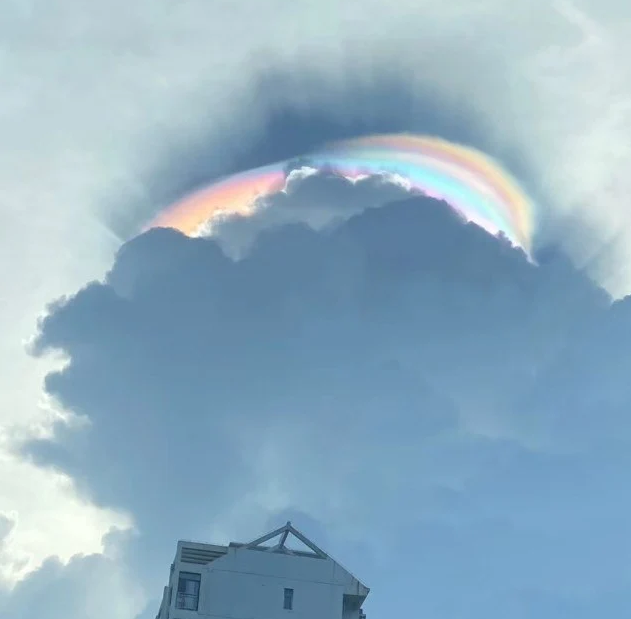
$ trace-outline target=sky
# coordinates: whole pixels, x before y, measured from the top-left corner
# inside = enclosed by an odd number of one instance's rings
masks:
[[[629,504],[625,491],[630,437],[628,372],[631,331],[631,211],[628,207],[631,130],[631,84],[623,61],[630,54],[629,9],[623,0],[399,2],[394,6],[367,0],[309,3],[140,0],[136,3],[12,0],[0,19],[0,134],[0,236],[2,289],[0,355],[0,618],[147,619],[155,616],[178,538],[243,542],[290,519],[372,588],[367,614],[462,619],[589,617],[622,613],[629,605]],[[264,213],[221,222],[212,238],[192,239],[164,228],[136,236],[143,225],[169,204],[217,177],[304,154],[331,140],[398,130],[425,133],[472,145],[499,160],[538,201],[537,260],[461,220],[443,203],[370,180],[354,184],[324,173],[297,179],[293,191],[270,196]]]

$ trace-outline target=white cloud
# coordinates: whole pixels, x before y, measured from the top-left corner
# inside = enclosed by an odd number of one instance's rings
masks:
[[[142,610],[145,602],[143,594],[128,573],[118,565],[115,558],[105,555],[96,554],[85,556],[74,556],[65,567],[56,559],[48,559],[39,571],[17,585],[10,594],[0,595],[0,616],[15,619],[29,619],[34,616],[45,617],[49,619],[64,619],[68,617],[75,619],[126,619],[137,616]]]
[[[9,584],[13,584],[37,567],[43,558],[54,556],[66,561],[79,550],[101,552],[103,535],[112,525],[122,529],[131,527],[131,520],[108,509],[100,509],[86,501],[78,499],[71,480],[65,475],[45,471],[6,453],[6,449],[0,452],[0,487],[2,491],[1,507],[8,510],[7,514],[13,525],[3,541],[0,557],[0,578]]]

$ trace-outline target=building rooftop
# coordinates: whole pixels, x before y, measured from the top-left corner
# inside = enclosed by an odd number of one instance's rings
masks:
[[[329,560],[343,567],[296,528],[295,528],[289,520],[286,524],[247,543],[231,542],[227,545],[220,545],[184,540],[178,542],[176,561],[199,565],[206,565],[227,554],[230,548],[251,550],[323,560]],[[371,590],[364,585],[347,570],[343,568],[356,582],[357,594],[366,597]]]
[[[181,539],[178,543],[178,558],[183,562],[205,564],[227,553],[229,547],[241,548],[315,558],[326,559],[331,558],[312,541],[299,531],[288,521],[285,525],[258,538],[248,543],[231,542],[227,545],[219,545]],[[295,548],[295,541],[299,542],[302,548]],[[292,537],[294,542],[293,546],[288,545]]]
[[[366,619],[362,606],[370,590],[352,574],[288,522],[281,527],[246,543],[237,542],[221,545],[182,540],[178,541],[175,559],[171,566],[169,582],[164,588],[157,619],[192,617],[195,613],[222,617],[233,616],[237,605],[241,616],[253,617],[274,616],[276,605],[282,603],[283,610],[292,609],[294,602],[294,586],[303,609],[310,619]],[[280,592],[277,598],[273,593],[278,587]]]

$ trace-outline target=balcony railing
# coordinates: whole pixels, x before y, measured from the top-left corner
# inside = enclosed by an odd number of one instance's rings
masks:
[[[198,606],[199,596],[195,594],[178,593],[176,600],[176,608],[185,610],[189,610],[198,611]]]

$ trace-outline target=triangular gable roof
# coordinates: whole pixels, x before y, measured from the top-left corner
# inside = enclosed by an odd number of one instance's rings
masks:
[[[347,591],[362,598],[366,597],[370,590],[350,572],[334,559],[317,546],[316,544],[299,531],[288,521],[285,525],[246,544],[238,544],[237,547],[253,550],[260,550],[266,552],[279,553],[291,555],[306,556],[322,559],[326,559],[331,561],[344,571]],[[288,536],[293,536],[306,547],[308,551],[295,550],[287,546]],[[267,544],[272,540],[276,540],[276,543],[272,545]]]
[[[268,552],[272,552],[288,554],[309,555],[323,559],[329,559],[330,557],[303,534],[292,526],[289,520],[285,525],[250,542],[242,546],[242,548],[264,550]],[[299,551],[292,549],[287,546],[287,542],[290,535],[294,537],[306,547],[310,551]],[[278,538],[277,543],[271,546],[265,543],[275,538]]]

